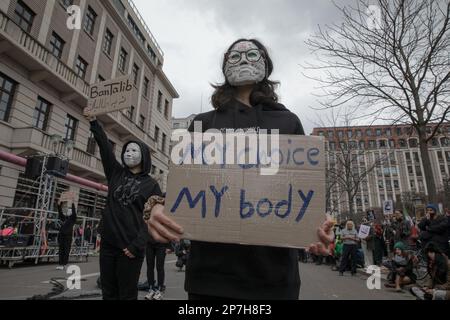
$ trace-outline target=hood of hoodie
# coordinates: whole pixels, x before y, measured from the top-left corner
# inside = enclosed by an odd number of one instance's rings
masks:
[[[145,144],[139,141],[130,141],[123,145],[121,156],[121,160],[124,167],[128,169],[129,168],[125,165],[124,156],[127,146],[132,143],[136,143],[140,148],[142,156],[143,171],[139,174],[142,175],[148,175],[150,172],[152,163],[151,158],[151,153],[149,147]]]

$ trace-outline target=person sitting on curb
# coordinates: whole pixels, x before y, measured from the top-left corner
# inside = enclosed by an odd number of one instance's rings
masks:
[[[449,260],[442,252],[439,246],[431,242],[425,249],[425,251],[428,261],[428,272],[430,276],[430,281],[426,286],[420,287],[412,287],[410,292],[420,300],[450,300],[450,275],[449,268],[450,270]]]
[[[401,241],[396,243],[394,247],[394,251],[395,255],[391,262],[391,272],[387,278],[391,281],[384,286],[390,288],[395,288],[397,292],[402,292],[402,286],[412,284],[416,282],[417,278],[413,271],[413,261],[411,256],[406,250],[406,245]]]

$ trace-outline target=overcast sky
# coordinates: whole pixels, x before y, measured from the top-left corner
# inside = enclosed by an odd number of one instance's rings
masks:
[[[238,38],[257,38],[267,46],[274,62],[274,73],[271,79],[280,81],[281,85],[278,91],[282,103],[299,116],[308,135],[319,122],[317,111],[310,109],[316,104],[313,89],[317,84],[303,76],[300,65],[312,59],[304,41],[317,30],[318,24],[323,25],[337,21],[340,17],[336,8],[330,0],[308,1],[304,0],[133,0],[165,53],[164,71],[179,93],[181,97],[174,101],[173,117],[182,117],[211,110],[210,98],[212,93],[210,83],[222,82],[221,60],[228,46]],[[339,4],[352,0],[337,0]]]

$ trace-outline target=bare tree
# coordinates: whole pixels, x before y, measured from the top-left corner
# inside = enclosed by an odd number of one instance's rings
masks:
[[[339,113],[334,112],[328,117],[323,118],[328,122],[328,126],[323,119],[320,126],[327,129],[326,136],[329,143],[327,153],[327,157],[329,164],[326,170],[326,199],[328,209],[332,212],[337,212],[339,206],[348,207],[348,216],[353,218],[356,217],[355,206],[356,199],[361,193],[363,184],[368,184],[368,176],[386,160],[388,156],[376,158],[372,160],[366,158],[368,145],[361,146],[355,133],[355,125],[352,120],[353,109],[341,108]],[[364,129],[371,128],[366,126]],[[362,131],[362,127],[358,130]]]
[[[343,16],[343,24],[335,24],[321,28],[306,43],[317,56],[317,63],[305,65],[308,71],[321,72],[322,76],[305,75],[318,81],[322,90],[320,103],[323,108],[334,108],[350,104],[359,107],[366,116],[376,120],[387,120],[393,123],[407,123],[414,127],[418,135],[427,188],[431,200],[435,200],[437,195],[436,186],[433,176],[428,148],[428,142],[437,134],[439,126],[450,118],[450,0],[429,0],[425,1],[403,0],[381,0],[373,1],[355,0],[355,6],[338,7]],[[432,131],[427,133],[427,125],[437,124]]]

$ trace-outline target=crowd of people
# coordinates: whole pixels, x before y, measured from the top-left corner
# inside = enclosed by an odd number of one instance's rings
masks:
[[[385,220],[363,219],[358,228],[352,220],[334,225],[329,246],[321,249],[315,244],[304,250],[300,250],[300,260],[306,263],[310,260],[318,265],[325,263],[331,265],[334,271],[338,271],[341,277],[345,272],[350,271],[352,276],[356,274],[358,268],[366,268],[370,266],[377,266],[386,271],[388,282],[384,285],[399,292],[403,291],[404,286],[411,285],[410,291],[419,299],[450,300],[450,274],[449,270],[450,242],[450,211],[447,207],[442,214],[434,203],[426,206],[426,215],[419,221],[406,215],[400,210],[396,210],[393,215],[385,216]],[[417,286],[417,277],[416,270],[421,259],[429,282],[426,286]],[[361,234],[361,226],[366,226],[365,230],[369,230],[367,234]],[[323,228],[319,228],[319,232],[323,232]]]

